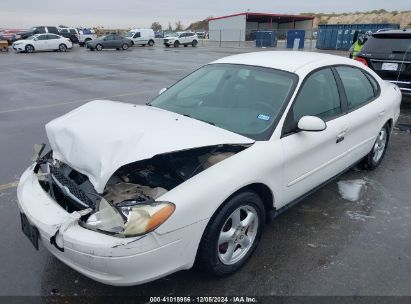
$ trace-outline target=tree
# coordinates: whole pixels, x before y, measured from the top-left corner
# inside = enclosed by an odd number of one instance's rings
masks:
[[[158,22],[153,22],[151,26],[151,29],[153,29],[153,31],[157,32],[162,30],[162,27],[160,23]]]
[[[183,26],[181,21],[180,20],[176,22],[175,23],[175,31],[181,31],[183,30]]]
[[[168,22],[168,26],[167,31],[171,32],[172,31],[173,31],[172,27],[171,22]]]

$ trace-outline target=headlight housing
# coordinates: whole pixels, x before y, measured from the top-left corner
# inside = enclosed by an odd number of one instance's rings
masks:
[[[150,232],[156,229],[168,219],[172,215],[175,210],[175,204],[168,202],[160,202],[154,201],[141,203],[133,200],[124,201],[118,204],[114,207],[107,202],[103,197],[99,204],[98,211],[90,215],[87,220],[83,223],[86,228],[99,231],[120,237],[129,237],[142,235]]]

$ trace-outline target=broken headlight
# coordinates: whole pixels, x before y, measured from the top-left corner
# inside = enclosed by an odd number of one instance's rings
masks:
[[[114,207],[107,202],[104,198],[102,198],[98,207],[98,211],[90,215],[85,223],[85,226],[90,229],[97,230],[122,237],[127,237],[141,235],[145,234],[154,230],[162,224],[171,216],[175,209],[175,204],[168,202],[158,202],[154,201],[142,203],[132,200],[125,201],[118,204]]]

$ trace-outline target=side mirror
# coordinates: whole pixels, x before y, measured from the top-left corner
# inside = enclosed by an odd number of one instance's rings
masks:
[[[298,122],[298,129],[304,131],[318,132],[322,131],[326,129],[326,123],[322,119],[315,116],[302,116]]]
[[[38,41],[38,38],[35,38],[32,40],[37,41]]]
[[[159,91],[159,95],[160,95],[166,91],[167,89],[168,88],[164,88]]]

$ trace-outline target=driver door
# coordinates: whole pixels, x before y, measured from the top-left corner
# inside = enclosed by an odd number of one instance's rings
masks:
[[[37,36],[37,39],[35,43],[35,49],[38,50],[47,50],[48,48],[48,39],[47,34],[45,34]]]
[[[324,182],[330,179],[345,169],[347,164],[346,160],[347,148],[345,138],[348,126],[347,119],[343,112],[343,106],[340,100],[338,88],[331,67],[315,71],[307,76],[287,115],[283,128],[283,134],[281,140],[284,158],[283,197],[283,205],[293,201]],[[297,126],[299,119],[304,116],[316,116],[324,120],[327,126],[325,130],[317,132],[298,130]]]

